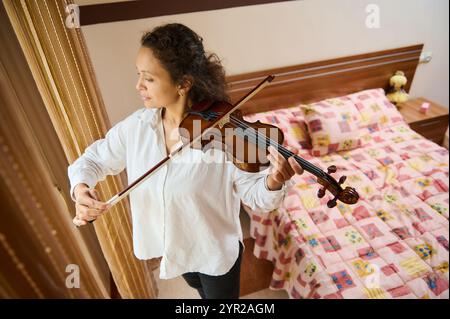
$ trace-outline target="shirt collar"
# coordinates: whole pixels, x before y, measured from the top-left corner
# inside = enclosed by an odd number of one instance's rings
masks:
[[[162,108],[154,109],[150,109],[144,108],[142,112],[140,113],[138,117],[141,121],[145,123],[149,123],[151,127],[155,129],[160,122],[162,115],[161,117]]]

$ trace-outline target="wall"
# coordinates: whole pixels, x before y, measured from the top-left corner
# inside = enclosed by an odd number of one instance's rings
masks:
[[[374,0],[370,1],[358,0],[304,0],[234,8],[86,26],[81,28],[86,40],[97,78],[111,122],[114,124],[143,105],[134,87],[137,77],[135,70],[135,60],[141,33],[163,23],[176,22],[186,24],[203,37],[206,50],[217,53],[222,59],[228,75],[236,74],[357,54],[400,47],[415,44],[424,43],[424,51],[433,51],[433,60],[429,63],[420,65],[416,73],[410,92],[413,97],[423,96],[449,107],[448,89],[449,85],[449,51],[448,47],[449,27],[448,23],[449,5],[447,0]],[[367,28],[366,23],[366,6],[373,3],[378,6],[380,14],[380,28]],[[78,4],[88,4],[100,1],[88,0],[78,0]]]

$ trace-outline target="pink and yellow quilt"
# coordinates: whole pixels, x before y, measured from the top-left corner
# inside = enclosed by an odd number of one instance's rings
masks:
[[[251,218],[251,235],[255,240],[254,256],[272,261],[274,266],[270,289],[285,289],[291,298],[449,298],[449,221],[449,154],[447,150],[415,133],[405,122],[399,121],[375,130],[370,126],[362,127],[360,147],[350,150],[334,152],[318,157],[312,156],[307,146],[311,143],[299,107],[258,114],[246,118],[251,121],[258,120],[279,126],[286,135],[285,144],[299,149],[299,155],[324,170],[332,164],[338,169],[333,177],[348,176],[343,186],[353,186],[361,197],[356,205],[348,205],[338,202],[337,206],[330,209],[326,204],[330,197],[329,192],[322,200],[316,196],[320,186],[313,175],[307,172],[300,176],[294,176],[293,183],[280,208],[267,214],[254,213],[247,210]]]

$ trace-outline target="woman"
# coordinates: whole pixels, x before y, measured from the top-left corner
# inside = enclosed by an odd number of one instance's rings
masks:
[[[227,160],[224,151],[203,151],[191,148],[176,157],[130,194],[130,200],[133,224],[133,243],[135,256],[140,259],[149,259],[162,256],[159,278],[167,279],[182,275],[189,285],[197,290],[202,298],[238,298],[241,256],[243,247],[243,241],[239,217],[241,201],[255,211],[269,211],[279,207],[286,190],[285,182],[295,174],[303,174],[303,169],[292,158],[287,161],[273,148],[269,148],[272,172],[248,173],[240,170]],[[180,139],[176,129],[191,106],[203,100],[228,101],[224,70],[216,56],[205,54],[201,38],[189,28],[180,24],[169,24],[156,28],[142,37],[136,63],[139,78],[136,87],[146,106],[135,112],[108,131],[105,138],[95,142],[68,168],[72,197],[76,203],[75,225],[82,225],[101,216],[108,209],[107,205],[99,200],[94,188],[97,182],[105,179],[106,175],[118,174],[126,167],[130,184],[169,153]]]

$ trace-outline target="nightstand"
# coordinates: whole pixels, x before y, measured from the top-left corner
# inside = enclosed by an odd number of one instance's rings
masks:
[[[400,111],[405,120],[414,131],[428,139],[440,145],[442,144],[445,133],[449,124],[449,109],[446,108],[436,103],[424,98],[415,98],[417,99],[412,99],[399,105]],[[419,111],[420,107],[423,102],[429,102],[430,106],[426,114],[424,114]]]

